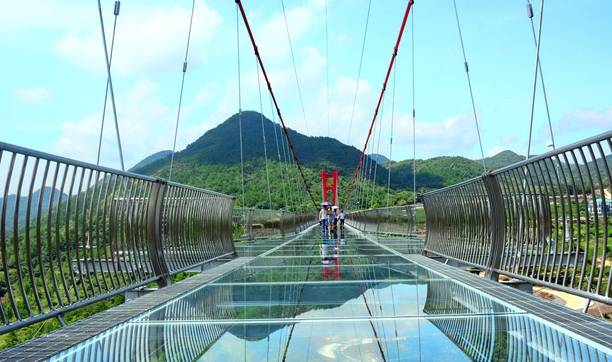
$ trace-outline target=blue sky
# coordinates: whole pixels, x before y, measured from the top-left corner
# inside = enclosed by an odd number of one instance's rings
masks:
[[[106,77],[96,1],[25,0],[6,3],[0,16],[0,137],[2,141],[91,162],[95,160]],[[367,0],[328,0],[329,54],[325,52],[325,0],[285,1],[306,113],[302,114],[287,41],[280,1],[243,1],[289,127],[311,135],[328,135],[360,147],[363,143],[401,19],[406,0],[373,1],[355,116],[349,137],[348,126],[353,103]],[[154,151],[171,148],[191,1],[123,1],[118,23],[113,75],[125,156],[128,167]],[[541,57],[557,144],[563,145],[612,128],[612,1],[546,1],[543,28]],[[486,155],[508,148],[524,154],[526,150],[535,50],[524,1],[492,0],[457,0]],[[410,21],[414,21],[415,37],[417,133],[417,158],[448,154],[477,158],[479,154],[457,30],[451,0],[416,1]],[[179,150],[237,111],[236,40],[236,17],[234,1],[196,0],[196,11],[178,142]],[[403,159],[412,156],[410,23],[398,56],[394,125],[395,132],[393,159]],[[243,109],[259,110],[255,61],[244,28],[240,23]],[[545,152],[548,139],[543,98],[538,92],[534,125],[534,152]],[[101,163],[115,167],[119,166],[111,114],[108,113]],[[383,110],[381,143],[375,142],[372,149],[388,155],[392,83]],[[102,0],[107,31],[111,30],[113,1]],[[326,107],[326,64],[330,75],[330,108]],[[264,113],[270,118],[270,100],[264,92]]]

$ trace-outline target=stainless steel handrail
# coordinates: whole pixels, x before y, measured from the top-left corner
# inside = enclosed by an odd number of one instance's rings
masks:
[[[346,222],[353,227],[359,230],[367,232],[392,234],[403,235],[410,235],[415,233],[415,211],[413,205],[406,205],[402,206],[394,206],[381,208],[360,210],[348,212],[346,216]]]
[[[0,334],[52,317],[61,317],[64,313],[153,282],[166,285],[172,275],[217,258],[233,254],[231,219],[234,200],[231,196],[163,180],[99,166],[0,142]]]
[[[499,273],[612,305],[611,291],[612,269],[612,199],[611,194],[612,130],[599,135],[517,163],[449,187],[424,194],[427,229],[425,251],[486,269],[490,277],[495,278]]]
[[[282,237],[301,232],[316,222],[316,214],[308,213],[293,212],[281,210],[260,209],[248,208],[235,208],[233,211],[233,222],[238,229],[234,235],[236,239],[247,240],[252,240],[265,237]]]

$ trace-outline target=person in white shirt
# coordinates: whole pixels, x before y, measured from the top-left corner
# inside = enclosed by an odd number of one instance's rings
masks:
[[[339,216],[341,230],[342,229],[344,228],[345,218],[345,214],[343,210],[341,210]]]
[[[320,211],[319,214],[319,222],[321,226],[322,234],[322,235],[325,240],[327,233],[327,227],[328,229],[327,222],[327,214],[325,206],[322,206]]]

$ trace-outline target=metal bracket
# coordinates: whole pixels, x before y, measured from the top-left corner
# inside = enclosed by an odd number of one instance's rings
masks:
[[[154,273],[158,278],[158,284],[160,288],[171,284],[171,282],[164,254],[162,242],[163,206],[163,199],[167,185],[166,181],[160,179],[152,183],[151,189],[147,205],[147,241],[148,251]]]
[[[499,270],[503,253],[506,224],[505,210],[502,192],[497,177],[489,172],[485,172],[482,176],[483,181],[489,202],[490,216],[490,226],[489,231],[490,247],[489,258],[487,262],[487,269],[485,273],[486,278],[497,281],[499,274],[494,270]]]

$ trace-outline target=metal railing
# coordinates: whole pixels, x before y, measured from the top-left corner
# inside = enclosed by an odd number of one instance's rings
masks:
[[[415,225],[415,211],[413,206],[409,205],[403,206],[396,206],[381,208],[355,211],[347,213],[347,217],[346,222],[351,226],[361,231],[374,233],[378,233],[402,235],[409,235],[414,234],[416,230]]]
[[[60,317],[66,312],[153,282],[166,285],[172,275],[234,252],[231,231],[233,198],[223,194],[72,160],[7,144],[0,142],[0,333],[53,317]]]
[[[203,323],[172,323],[172,321],[183,319],[186,314],[197,320],[207,319],[224,320],[235,318],[238,313],[234,308],[227,308],[233,301],[233,289],[229,287],[220,287],[196,291],[198,298],[180,298],[149,314],[137,318],[131,323],[127,323],[120,328],[113,328],[104,332],[95,340],[78,344],[51,357],[48,361],[147,361],[166,360],[179,356],[178,361],[192,361],[197,359],[231,327],[223,324],[214,325]],[[163,321],[169,323],[149,323]]]
[[[428,320],[473,361],[493,361],[497,360],[512,361],[547,360],[581,361],[585,360],[602,361],[607,360],[606,353],[586,341],[572,338],[563,331],[524,313],[518,313],[481,293],[456,283],[429,281],[427,285],[427,294],[423,310],[424,315],[435,317]]]
[[[252,240],[261,238],[282,237],[300,232],[304,230],[309,226],[316,222],[316,214],[290,212],[288,211],[262,209],[240,208],[235,208],[233,212],[234,234],[234,238],[240,240]]]
[[[485,269],[490,277],[496,278],[498,273],[560,290],[611,305],[612,249],[612,203],[611,196],[612,130],[605,133],[501,169],[453,186],[424,194],[427,232],[425,251]]]

